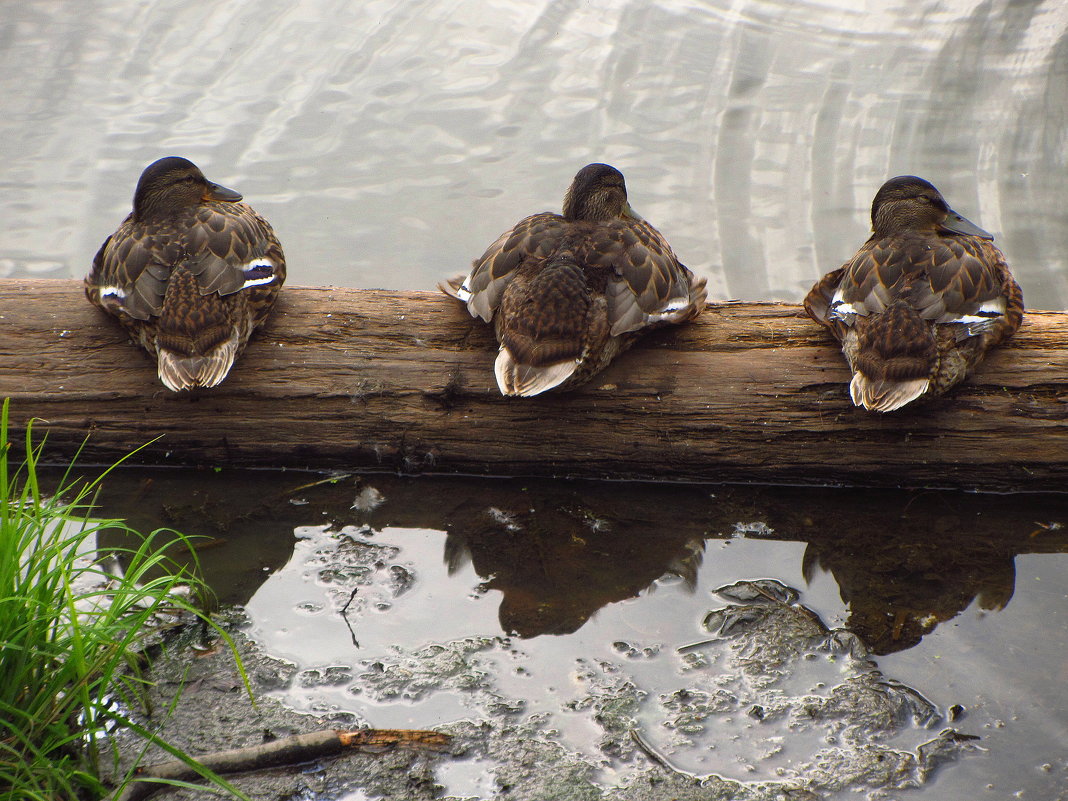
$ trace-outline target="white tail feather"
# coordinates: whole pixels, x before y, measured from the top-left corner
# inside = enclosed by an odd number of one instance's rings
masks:
[[[856,372],[850,384],[850,392],[853,403],[872,411],[889,412],[900,408],[924,394],[929,388],[929,379],[915,379],[904,381],[877,381],[869,378],[860,372]]]
[[[499,389],[503,395],[528,397],[539,394],[559,386],[572,376],[580,362],[573,360],[569,360],[542,367],[538,367],[516,363],[508,349],[502,346],[495,361],[495,373]]]
[[[159,378],[172,392],[195,388],[216,386],[224,380],[231,368],[237,355],[239,338],[236,327],[230,338],[211,353],[203,356],[183,356],[162,348],[158,348],[157,357]]]
[[[467,302],[471,297],[471,292],[466,288],[465,284],[467,275],[453,277],[437,284],[439,290],[445,294],[460,301]]]

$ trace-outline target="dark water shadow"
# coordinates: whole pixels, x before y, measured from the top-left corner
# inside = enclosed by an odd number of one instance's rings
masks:
[[[219,473],[129,470],[108,477],[100,502],[102,511],[144,531],[166,526],[201,537],[196,545],[204,573],[222,603],[246,603],[267,576],[285,565],[292,553],[294,528],[310,526],[428,529],[445,532],[442,558],[452,573],[469,562],[482,580],[482,589],[500,592],[499,620],[502,631],[526,638],[575,632],[602,607],[636,596],[664,576],[678,576],[692,589],[709,541],[740,537],[806,544],[801,571],[810,583],[822,570],[833,577],[849,613],[846,623],[877,654],[907,649],[976,601],[983,610],[1002,610],[1013,598],[1017,555],[1068,552],[1068,495],[992,496],[949,492],[690,486],[376,476],[324,478],[315,474],[226,471]],[[768,576],[796,565],[767,564]]]

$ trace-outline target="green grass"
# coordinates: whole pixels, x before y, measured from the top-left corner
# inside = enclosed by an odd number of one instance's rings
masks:
[[[121,521],[93,518],[93,500],[106,471],[94,480],[76,479],[69,467],[56,488],[44,493],[38,481],[38,467],[43,445],[33,443],[32,425],[27,425],[24,457],[14,462],[8,436],[8,401],[0,413],[0,800],[47,801],[101,798],[108,792],[101,779],[101,768],[115,769],[114,733],[123,727],[147,744],[154,743],[187,762],[194,763],[131,717],[138,709],[146,686],[142,674],[144,638],[161,612],[179,612],[210,621],[195,602],[205,589],[190,572],[168,561],[166,550],[187,539],[174,531],[160,530],[139,538],[142,544],[121,554],[125,574],[116,577],[94,551],[97,533],[107,529],[129,530]],[[201,771],[219,789],[243,797],[217,776]]]

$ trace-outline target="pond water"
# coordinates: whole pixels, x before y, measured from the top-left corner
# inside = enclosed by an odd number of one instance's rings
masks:
[[[168,0],[37,0],[6,5],[0,24],[0,133],[5,163],[0,201],[0,276],[81,277],[100,243],[127,212],[139,171],[160,155],[185,155],[216,181],[237,189],[273,223],[287,251],[291,284],[426,289],[465,268],[499,233],[527,213],[557,208],[571,176],[588,161],[608,161],[625,172],[633,205],[666,234],[683,261],[709,279],[710,299],[799,300],[818,276],[840,264],[867,235],[870,200],[886,177],[914,172],[936,183],[957,210],[997,235],[1032,308],[1068,305],[1068,5],[1061,0],[809,0],[618,1],[614,0],[407,0],[260,0],[254,3]],[[201,556],[221,600],[248,604],[253,632],[270,652],[294,661],[300,678],[283,695],[298,709],[345,708],[376,725],[431,726],[457,718],[499,714],[502,705],[594,766],[603,787],[626,783],[644,759],[605,737],[603,699],[629,682],[641,697],[630,710],[646,743],[681,770],[753,781],[802,774],[828,735],[771,722],[756,736],[746,709],[703,709],[716,726],[680,725],[683,692],[716,696],[700,663],[723,664],[703,620],[726,602],[712,591],[741,580],[774,579],[801,593],[797,603],[824,626],[856,631],[889,681],[927,699],[935,710],[923,726],[910,717],[882,741],[914,752],[944,725],[982,739],[906,795],[918,799],[1049,799],[1068,796],[1064,743],[1068,742],[1065,500],[1045,497],[508,482],[369,477],[316,485],[310,476],[169,471],[109,481],[104,510],[147,530],[163,524],[219,540]],[[435,643],[451,654],[473,642],[492,690],[384,688],[373,675],[413,669],[416,651]],[[811,655],[773,690],[727,688],[754,710],[835,682],[836,662]],[[494,765],[448,767],[439,778],[454,795],[487,796]],[[897,798],[861,782],[840,790],[847,797]],[[349,623],[337,610],[352,595]]]
[[[799,300],[819,275],[842,264],[866,236],[871,199],[883,180],[900,173],[918,174],[936,183],[956,209],[997,235],[1032,307],[1060,309],[1068,300],[1068,6],[1060,0],[817,0],[663,1],[580,0],[408,1],[276,0],[242,3],[165,0],[38,0],[7,6],[0,24],[0,131],[5,164],[0,202],[0,275],[84,276],[98,246],[128,211],[135,181],[146,164],[167,153],[191,157],[212,179],[236,188],[273,223],[287,251],[291,284],[426,289],[463,270],[496,236],[525,214],[558,207],[572,175],[588,161],[608,161],[626,173],[633,205],[664,232],[684,262],[709,278],[710,299]]]
[[[293,663],[293,676],[275,693],[295,709],[322,713],[341,710],[377,727],[429,727],[469,720],[488,727],[512,725],[591,769],[600,788],[624,787],[652,763],[635,751],[629,729],[680,771],[750,782],[793,780],[824,798],[1055,799],[1068,794],[1068,703],[1062,690],[1067,674],[1068,496],[996,496],[930,491],[869,491],[624,484],[224,471],[126,470],[106,479],[101,509],[146,530],[165,525],[202,537],[198,557],[222,602],[247,604],[250,634],[268,653]],[[767,647],[773,628],[739,651],[714,623],[725,613],[740,628],[752,622],[753,608],[729,605],[740,593],[723,587],[758,580],[805,622],[804,645],[789,659]],[[935,770],[874,778],[865,772],[863,747],[918,755],[947,727],[974,741]],[[799,711],[845,693],[873,672],[895,706],[889,727],[838,719],[824,710],[813,724]],[[451,797],[490,798],[509,763],[493,752],[443,767],[437,777]],[[854,632],[871,653],[859,661],[827,645],[828,628],[834,641]],[[838,765],[835,782],[820,773],[831,742]],[[753,673],[739,676],[739,653]]]

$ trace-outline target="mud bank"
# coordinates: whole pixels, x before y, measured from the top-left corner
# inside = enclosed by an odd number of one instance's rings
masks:
[[[915,691],[884,677],[855,636],[843,630],[829,631],[789,588],[770,582],[744,582],[720,590],[721,604],[704,621],[709,638],[677,648],[686,672],[676,692],[651,697],[621,664],[590,660],[573,678],[585,687],[585,696],[565,712],[586,714],[599,730],[593,742],[598,756],[576,752],[559,739],[553,715],[531,713],[499,687],[486,657],[515,647],[508,637],[469,638],[378,658],[354,676],[296,671],[291,665],[264,655],[242,632],[243,618],[234,612],[229,619],[257,700],[252,705],[227,648],[199,649],[196,632],[186,632],[173,641],[153,665],[153,708],[162,710],[177,692],[182,698],[162,727],[163,737],[193,754],[258,744],[267,740],[321,729],[374,726],[375,705],[442,691],[471,694],[478,713],[436,728],[453,736],[450,746],[441,752],[397,750],[349,754],[328,760],[228,777],[253,799],[471,799],[651,801],[664,798],[718,801],[825,798],[843,790],[896,790],[923,785],[941,767],[974,749],[973,737],[950,728],[955,712],[943,711]],[[349,713],[300,714],[289,710],[269,694],[297,683],[341,681],[357,684],[366,700],[366,717]],[[723,744],[736,739],[766,755],[793,754],[779,781],[747,782],[721,776],[701,765],[738,769]],[[202,791],[170,790],[152,796],[163,801],[204,798]],[[668,756],[681,744],[692,754],[685,765]]]

